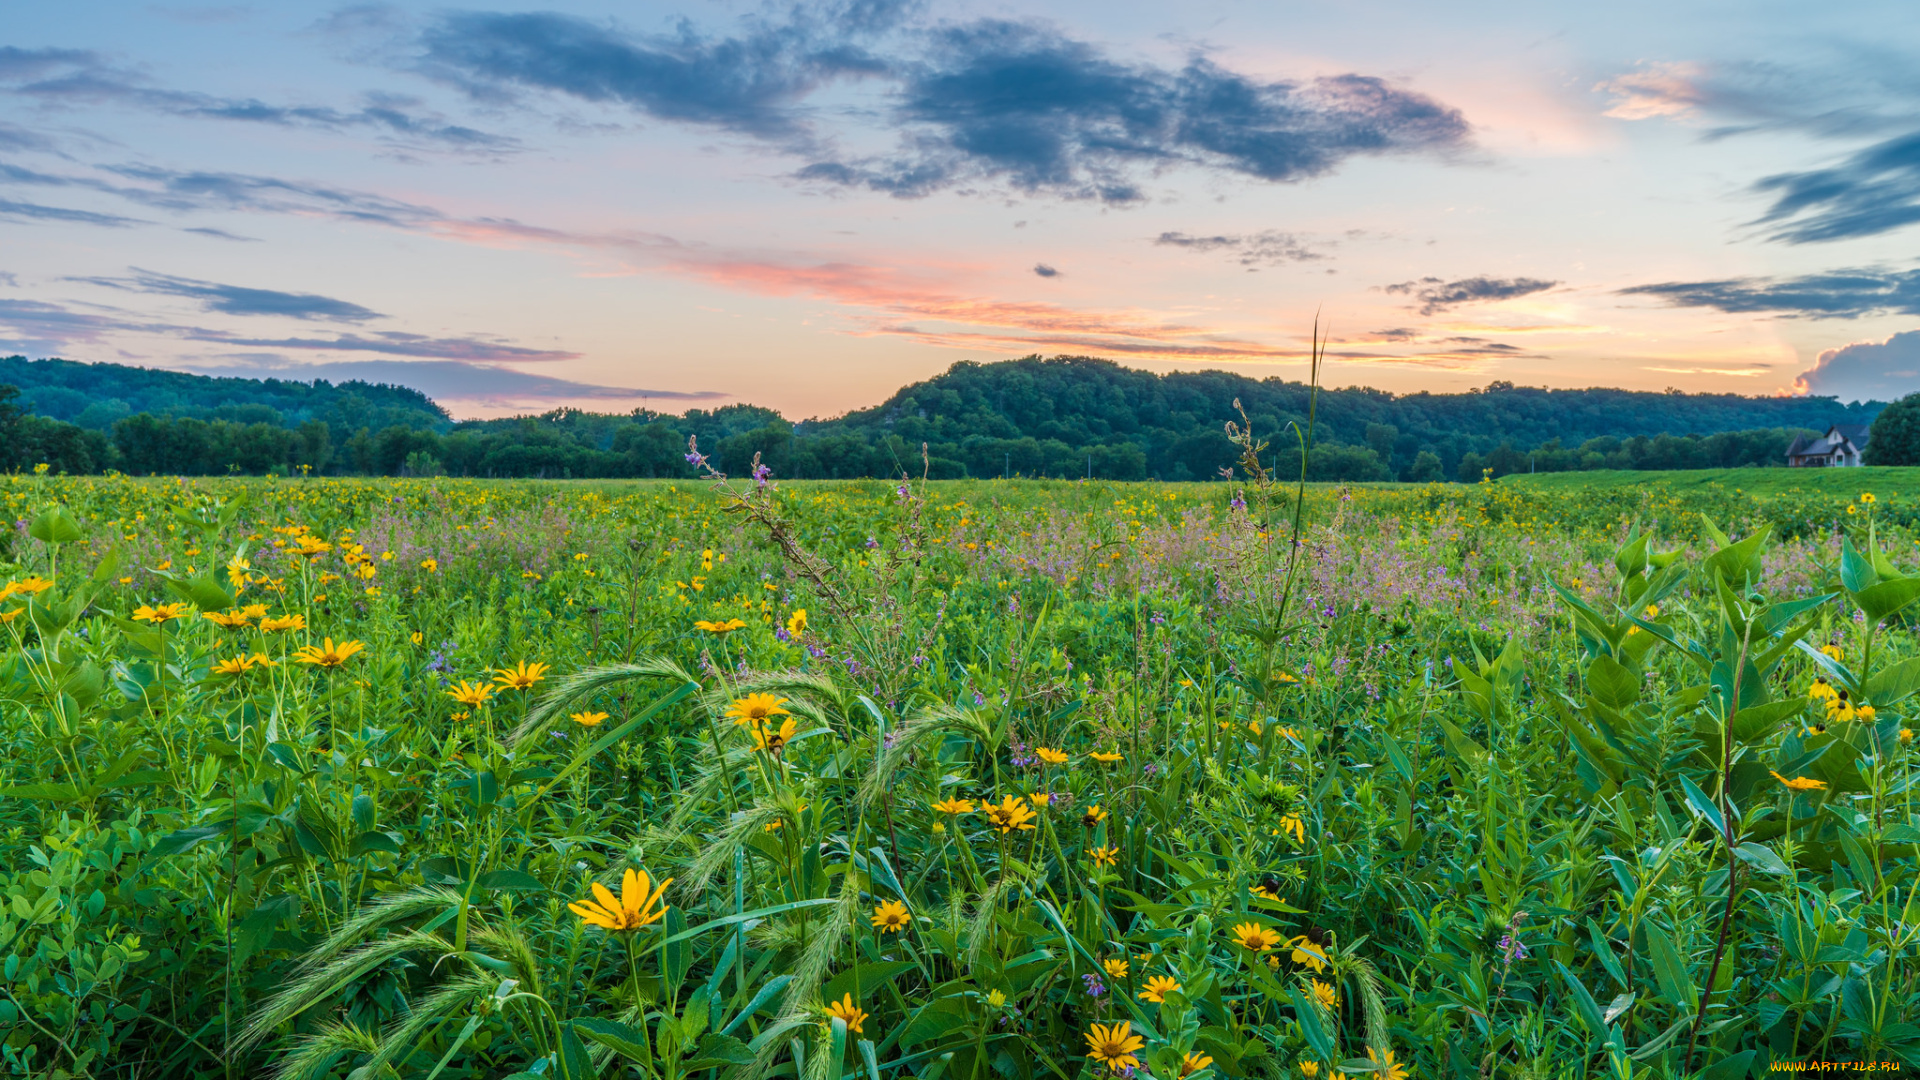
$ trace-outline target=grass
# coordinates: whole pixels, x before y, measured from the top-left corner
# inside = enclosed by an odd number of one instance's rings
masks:
[[[1250,486],[1028,482],[719,484],[6,478],[0,484],[0,685],[0,1062],[11,1075],[897,1080],[1406,1076],[1744,1076],[1803,1059],[1920,1062],[1911,706],[1920,687],[1913,488],[1891,470],[1754,471],[1780,488],[1669,474],[1565,474],[1468,485],[1309,486],[1296,549],[1290,492]]]

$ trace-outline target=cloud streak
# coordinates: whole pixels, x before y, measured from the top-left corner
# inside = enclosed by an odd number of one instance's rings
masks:
[[[1792,244],[1818,243],[1883,234],[1920,221],[1920,132],[1913,132],[1878,142],[1825,169],[1784,173],[1767,177],[1753,185],[1756,192],[1774,195],[1776,201],[1756,223],[1768,229],[1772,239]]]
[[[425,108],[416,97],[377,92],[365,94],[358,108],[344,110],[321,105],[275,105],[251,98],[231,98],[155,86],[141,75],[112,66],[99,54],[88,50],[7,48],[0,56],[0,92],[52,105],[119,106],[186,118],[210,119],[335,132],[366,130],[390,140],[418,148],[499,153],[519,149],[518,141],[450,122]],[[9,145],[9,133],[22,131],[9,125],[0,128],[0,148]]]
[[[1481,276],[1448,282],[1434,276],[1386,286],[1382,290],[1390,295],[1407,295],[1417,301],[1421,315],[1432,315],[1463,305],[1513,299],[1545,291],[1559,285],[1558,281],[1527,278],[1498,279]]]
[[[310,293],[296,293],[207,282],[132,268],[135,276],[128,278],[79,278],[69,279],[111,288],[150,294],[182,297],[198,301],[203,311],[242,316],[273,316],[307,320],[358,323],[387,317],[358,304]]]
[[[1655,283],[1618,290],[1618,295],[1654,297],[1674,307],[1703,307],[1731,313],[1770,313],[1815,319],[1854,318],[1878,314],[1920,314],[1920,271],[1899,272],[1870,268],[1858,268],[1784,278],[1752,277],[1704,281]]]
[[[1219,234],[1211,236],[1194,236],[1178,231],[1163,232],[1153,241],[1156,246],[1170,247],[1202,253],[1221,251],[1229,252],[1241,265],[1251,266],[1322,260],[1327,256],[1311,249],[1305,239],[1295,234],[1274,230],[1248,234]]]

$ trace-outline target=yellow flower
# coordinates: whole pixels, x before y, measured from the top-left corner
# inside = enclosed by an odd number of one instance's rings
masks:
[[[496,669],[495,683],[504,688],[508,688],[524,690],[532,688],[535,683],[543,680],[550,665],[537,662],[531,664],[521,660],[514,669]]]
[[[1123,755],[1119,753],[1095,751],[1089,754],[1091,758],[1103,765],[1110,765],[1123,760]]]
[[[777,756],[797,733],[797,726],[794,718],[788,717],[777,730],[771,730],[771,724],[753,727],[752,732],[757,750],[764,750]]]
[[[1318,1062],[1310,1060],[1299,1062],[1299,1067],[1302,1074],[1308,1080],[1314,1080],[1318,1075],[1320,1071],[1320,1066]]]
[[[1314,978],[1311,982],[1312,995],[1324,1009],[1331,1010],[1337,1007],[1339,998],[1337,990],[1334,986]]]
[[[5,612],[0,612],[0,625],[8,624],[15,620],[18,616],[24,612],[25,608],[15,608]]]
[[[1163,1003],[1165,994],[1183,990],[1181,984],[1171,977],[1155,975],[1148,978],[1142,991],[1137,995],[1140,999],[1153,1003]]]
[[[720,635],[724,635],[742,628],[747,625],[742,619],[734,618],[723,622],[716,622],[705,620],[699,620],[694,623],[696,629]]]
[[[420,568],[430,574],[437,572],[438,566],[437,560],[433,558],[429,558],[422,560],[419,564]]]
[[[416,646],[422,645],[424,639],[423,632],[415,631],[410,634],[410,642]]]
[[[986,999],[988,1004],[992,1007],[997,1009],[1004,1006],[1007,1000],[1005,993],[998,988],[989,992]]]
[[[1230,932],[1241,947],[1256,952],[1267,952],[1279,945],[1282,939],[1278,933],[1268,928],[1249,921],[1234,926]]]
[[[597,726],[609,718],[609,714],[605,712],[577,712],[569,715],[570,719],[583,726],[591,728]]]
[[[1281,899],[1279,888],[1279,880],[1276,876],[1271,875],[1250,887],[1250,892],[1254,895],[1278,903]]]
[[[365,646],[363,642],[347,640],[336,646],[330,638],[324,638],[322,647],[307,645],[296,651],[294,658],[297,662],[329,668],[339,667],[356,654],[364,650]]]
[[[786,624],[786,628],[790,637],[794,640],[800,640],[806,632],[808,625],[808,614],[805,609],[795,609],[790,616]]]
[[[869,1015],[853,1003],[850,992],[843,996],[841,1001],[828,1004],[825,1010],[829,1017],[843,1020],[848,1031],[856,1034],[863,1033],[863,1022]]]
[[[1035,752],[1042,760],[1050,764],[1063,764],[1067,761],[1069,756],[1063,751],[1046,747],[1036,747]]]
[[[260,623],[260,629],[265,632],[276,632],[290,630],[306,629],[306,621],[303,615],[297,614],[290,614],[282,616],[263,618]]]
[[[1292,962],[1310,967],[1316,973],[1322,971],[1329,961],[1324,950],[1304,935],[1300,935],[1289,942],[1293,948],[1290,958]]]
[[[909,910],[901,901],[884,901],[876,907],[871,917],[871,923],[879,931],[885,933],[896,933],[912,923]]]
[[[134,621],[144,621],[162,625],[167,621],[184,618],[190,605],[182,602],[151,606],[143,605],[137,608],[133,616]]]
[[[274,666],[263,654],[242,655],[218,662],[211,670],[216,674],[230,676],[240,676],[263,662],[270,666]]]
[[[1093,828],[1109,816],[1108,812],[1098,804],[1092,804],[1086,808],[1082,815],[1082,826],[1088,828]]]
[[[1820,652],[1832,659],[1838,661],[1843,660],[1842,650],[1836,645],[1829,644],[1820,647]]]
[[[1049,806],[1052,798],[1051,792],[1039,792],[1028,795],[1028,798],[1034,806],[1039,807]]]
[[[1298,815],[1287,815],[1280,818],[1279,827],[1282,832],[1293,836],[1297,844],[1303,847],[1305,846],[1305,832],[1303,820]]]
[[[991,825],[1001,833],[1006,834],[1016,830],[1032,830],[1036,827],[1033,823],[1035,816],[1027,803],[1012,796],[1006,796],[1001,804],[984,803],[982,809],[989,819]]]
[[[239,613],[249,619],[256,619],[263,618],[266,614],[268,607],[264,604],[249,604],[240,608]]]
[[[1102,961],[1103,967],[1109,977],[1116,980],[1126,979],[1130,970],[1129,962],[1123,958],[1109,958]]]
[[[1914,736],[1911,728],[1901,728],[1899,734],[1899,741],[1903,744],[1908,744],[1912,742]]]
[[[1775,771],[1770,770],[1770,774],[1783,785],[1789,789],[1798,792],[1824,789],[1828,785],[1824,781],[1804,777],[1788,778]]]
[[[313,556],[330,550],[333,546],[309,535],[303,535],[297,538],[298,545],[297,550],[300,555]]]
[[[53,587],[54,582],[36,575],[31,575],[19,581],[11,583],[4,587],[0,587],[0,600],[10,595],[19,595],[34,596]]]
[[[1186,1052],[1183,1057],[1178,1076],[1184,1078],[1210,1066],[1214,1061],[1209,1055]]]
[[[1867,492],[1861,494],[1859,498],[1860,502],[1867,505],[1872,505],[1878,501],[1873,493]]]
[[[1117,849],[1110,846],[1087,849],[1087,855],[1096,866],[1113,866],[1117,857]]]
[[[736,726],[757,726],[767,722],[771,717],[791,715],[784,707],[788,700],[771,694],[756,693],[732,701],[725,715],[732,720]]]
[[[464,677],[460,684],[451,690],[447,690],[447,698],[452,698],[470,709],[476,709],[485,705],[487,700],[493,696],[493,688],[484,682],[467,682]]]
[[[1116,1072],[1126,1069],[1137,1069],[1141,1065],[1134,1053],[1144,1046],[1144,1037],[1131,1034],[1130,1023],[1124,1021],[1114,1025],[1107,1026],[1095,1023],[1084,1037],[1091,1048],[1086,1056],[1100,1062]]]
[[[954,798],[950,798],[945,800],[931,804],[931,809],[941,813],[956,815],[972,813],[975,805],[969,800]]]
[[[203,618],[225,629],[241,629],[250,625],[250,621],[245,612],[238,610],[231,610],[227,612],[202,612]]]
[[[1876,710],[1870,705],[1861,705],[1854,712],[1854,718],[1863,723],[1871,722],[1876,717]]]
[[[1396,1063],[1394,1053],[1390,1048],[1377,1053],[1370,1047],[1367,1052],[1369,1058],[1376,1066],[1376,1077],[1380,1080],[1407,1080],[1408,1073],[1404,1065]]]
[[[713,569],[714,552],[712,548],[703,549],[702,558],[702,569],[708,571]]]
[[[617,899],[607,887],[597,882],[592,883],[591,889],[594,899],[570,904],[569,908],[586,923],[614,931],[634,931],[663,918],[669,907],[659,901],[673,879],[667,879],[654,888],[648,874],[628,868],[623,874],[621,895]]]

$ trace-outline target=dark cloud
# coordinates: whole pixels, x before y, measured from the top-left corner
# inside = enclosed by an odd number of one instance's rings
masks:
[[[97,53],[80,50],[11,50],[0,51],[0,91],[56,105],[119,105],[190,118],[205,118],[334,131],[369,130],[384,138],[411,146],[473,151],[502,152],[519,148],[514,140],[453,123],[425,108],[417,98],[375,92],[364,95],[358,108],[344,109],[318,105],[277,105],[250,98],[239,99],[153,86],[143,75],[114,67]],[[0,146],[5,146],[5,129],[0,129]]]
[[[1033,273],[1044,278],[1051,278],[1060,276],[1060,271],[1050,265],[1043,263],[1038,263],[1033,268]]]
[[[849,26],[823,16],[782,25],[752,24],[743,35],[719,38],[702,36],[684,21],[673,36],[631,36],[605,25],[551,12],[511,13],[461,12],[446,15],[421,35],[421,68],[484,98],[500,98],[513,88],[554,91],[589,101],[617,102],[661,119],[709,125],[763,138],[787,140],[801,136],[804,126],[794,110],[808,93],[836,77],[881,73],[885,64],[844,37]],[[876,20],[887,10],[879,5],[863,5],[855,19]],[[837,36],[821,39],[813,29],[835,28]]]
[[[1411,328],[1389,328],[1374,331],[1368,336],[1372,338],[1384,341],[1406,341],[1411,340],[1419,336],[1419,332]]]
[[[1003,182],[1023,192],[1124,203],[1141,199],[1140,173],[1190,163],[1277,183],[1323,175],[1356,154],[1452,149],[1465,145],[1470,129],[1458,110],[1375,77],[1351,74],[1302,81],[1257,79],[1197,57],[1178,69],[1114,59],[1094,46],[1033,23],[987,20],[911,32],[900,26],[908,10],[894,3],[855,4],[829,10],[797,11],[787,22],[748,20],[736,35],[706,35],[684,21],[673,35],[635,35],[606,24],[549,12],[444,14],[419,37],[418,69],[489,100],[507,100],[528,89],[623,105],[658,119],[703,125],[758,138],[816,159],[795,174],[802,179],[914,197],[972,182]],[[900,136],[894,152],[860,156],[832,152],[830,140],[818,134],[811,98],[828,85],[848,79],[874,79],[888,88],[890,101],[876,114]]]
[[[167,275],[133,268],[134,276],[130,278],[81,278],[71,279],[112,288],[151,294],[178,296],[198,301],[202,310],[232,315],[284,317],[305,320],[356,323],[387,317],[358,304],[314,294],[288,292],[215,283]]]
[[[1158,246],[1171,246],[1199,252],[1230,251],[1242,265],[1273,264],[1319,260],[1327,257],[1308,248],[1308,241],[1297,235],[1276,230],[1267,230],[1251,234],[1218,235],[1201,237],[1178,232],[1164,232],[1153,242]]]
[[[0,272],[0,284],[9,287],[18,287],[18,280],[16,275],[10,272]]]
[[[1788,278],[1751,277],[1710,281],[1657,283],[1619,290],[1620,295],[1652,296],[1678,307],[1706,307],[1732,313],[1778,313],[1789,316],[1812,318],[1852,318],[1882,313],[1920,314],[1920,271],[1898,272],[1862,267]]]
[[[193,369],[211,375],[306,381],[325,379],[335,382],[355,380],[401,385],[416,389],[437,400],[537,400],[657,398],[671,400],[705,400],[730,396],[717,391],[670,391],[604,386],[450,360],[399,361],[356,361],[310,364],[256,361],[252,363]]]
[[[1795,244],[1831,241],[1880,234],[1920,221],[1920,132],[1911,132],[1867,147],[1830,168],[1773,175],[1754,184],[1755,191],[1775,195],[1774,203],[1756,223],[1769,228],[1773,239]]]
[[[91,311],[76,311],[62,305],[40,301],[0,299],[0,350],[11,353],[47,355],[60,352],[65,345],[98,343],[111,333],[151,334],[172,332],[180,328],[162,324],[146,323],[126,318],[121,314]]]
[[[1831,395],[1846,400],[1894,400],[1920,390],[1920,330],[1893,335],[1883,342],[1858,342],[1819,353],[1814,366],[1796,379],[1795,388],[1801,393],[1823,396]]]
[[[1136,174],[1180,164],[1194,164],[1277,183],[1321,176],[1355,154],[1444,149],[1464,145],[1470,128],[1460,113],[1424,95],[1392,87],[1381,79],[1351,74],[1300,82],[1255,80],[1196,57],[1178,70],[1112,59],[1093,46],[1030,23],[983,21],[937,31],[924,61],[900,66],[900,105],[896,119],[902,128],[904,152],[890,159],[817,163],[799,175],[914,197],[971,180],[1002,180],[1023,191],[1125,204],[1143,198]]]
[[[473,337],[443,338],[400,332],[384,332],[366,336],[345,333],[331,339],[297,338],[245,338],[213,331],[197,330],[185,335],[192,339],[245,347],[348,352],[369,352],[387,355],[483,362],[519,362],[576,359],[582,354],[568,351],[531,349]]]
[[[1510,299],[1545,291],[1561,283],[1557,281],[1526,278],[1498,279],[1481,276],[1448,282],[1434,276],[1383,287],[1386,293],[1409,295],[1419,302],[1420,314],[1431,315],[1464,304]]]

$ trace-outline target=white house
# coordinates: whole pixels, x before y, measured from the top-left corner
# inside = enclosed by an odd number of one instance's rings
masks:
[[[1865,425],[1836,425],[1831,426],[1824,435],[1812,438],[1798,436],[1787,451],[1787,464],[1792,467],[1850,467],[1862,465],[1862,455],[1868,442],[1869,428]]]

